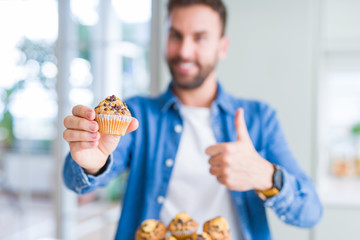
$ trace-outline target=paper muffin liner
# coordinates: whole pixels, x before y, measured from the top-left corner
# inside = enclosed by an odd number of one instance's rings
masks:
[[[124,136],[132,118],[131,116],[117,115],[97,114],[96,113],[95,119],[97,122],[99,126],[99,132],[102,134],[108,134],[115,135]]]
[[[191,237],[191,236],[196,234],[196,229],[194,229],[192,230],[175,231],[170,231],[171,234],[179,240],[187,239],[187,238]]]

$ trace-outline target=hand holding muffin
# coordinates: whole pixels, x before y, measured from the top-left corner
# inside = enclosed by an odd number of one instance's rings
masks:
[[[114,135],[102,134],[98,132],[99,128],[99,124],[95,120],[96,114],[94,110],[82,105],[77,105],[72,110],[72,115],[67,116],[64,120],[64,125],[66,129],[63,134],[64,139],[69,143],[71,155],[74,160],[89,174],[95,174],[104,166],[109,155],[114,151],[120,140],[120,136]],[[135,118],[132,118],[127,128],[126,132],[131,132],[137,129],[139,124]],[[111,96],[106,98],[111,99]],[[112,99],[116,98],[115,95]]]

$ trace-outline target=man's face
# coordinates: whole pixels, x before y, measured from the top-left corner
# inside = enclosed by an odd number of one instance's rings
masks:
[[[173,9],[169,17],[169,27],[167,47],[166,58],[173,80],[173,84],[177,87],[184,89],[193,89],[198,87],[206,80],[209,75],[213,73],[218,59],[225,57],[227,46],[227,39],[221,36],[222,27],[219,14],[210,8],[204,5],[195,5],[188,7],[180,7]]]

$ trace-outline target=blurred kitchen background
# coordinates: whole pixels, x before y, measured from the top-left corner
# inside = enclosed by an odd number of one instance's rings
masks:
[[[137,94],[156,94],[165,89],[170,79],[164,60],[166,5],[164,0],[0,0],[0,240],[46,240],[55,239],[72,240],[113,239],[121,210],[121,201],[127,178],[126,172],[113,181],[109,186],[90,194],[77,196],[64,188],[61,176],[63,160],[69,147],[62,138],[64,116],[71,113],[72,106],[79,104],[95,106],[103,97],[114,93],[124,98]],[[301,165],[315,182],[324,207],[323,220],[313,229],[309,230],[292,227],[281,222],[269,211],[271,229],[276,240],[312,240],[359,239],[360,195],[360,0],[225,0],[230,15],[227,32],[230,37],[230,49],[227,59],[218,65],[219,77],[226,89],[237,96],[260,99],[268,102],[277,109],[290,146]]]

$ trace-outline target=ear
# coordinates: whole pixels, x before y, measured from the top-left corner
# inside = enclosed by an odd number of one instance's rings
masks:
[[[218,59],[221,60],[225,59],[227,54],[229,44],[229,40],[228,36],[225,35],[221,37],[220,42],[220,47],[218,55]]]

